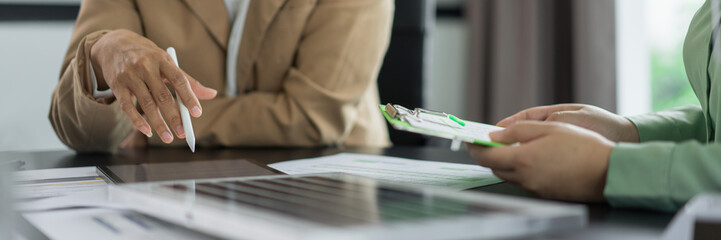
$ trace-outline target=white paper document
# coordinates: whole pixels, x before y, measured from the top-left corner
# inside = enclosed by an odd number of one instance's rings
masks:
[[[485,124],[468,121],[466,121],[464,127],[446,117],[429,114],[422,114],[423,118],[423,121],[408,121],[414,127],[415,127],[443,134],[446,138],[463,140],[467,142],[474,142],[474,140],[478,140],[488,142],[492,142],[489,134],[493,132],[503,130],[504,128],[496,126]]]
[[[128,210],[128,206],[110,202],[108,196],[108,185],[98,174],[95,167],[81,167],[20,171],[13,174],[15,196],[18,201],[14,206],[16,210],[21,212],[26,219],[50,239],[213,239],[206,236],[181,227]]]
[[[58,179],[79,177],[94,176],[99,176],[96,171],[97,168],[93,166],[89,167],[83,167],[61,168],[42,169],[36,170],[32,170],[18,171],[14,172],[14,179],[16,182],[20,182],[38,180],[45,180]]]
[[[77,193],[95,190],[107,187],[107,183],[96,173],[96,167],[81,167],[77,168],[64,168],[50,169],[19,171],[14,173],[15,197],[23,201],[65,196],[71,195]]]
[[[198,233],[176,225],[172,224],[131,211],[108,209],[96,209],[80,209],[57,211],[30,213],[23,214],[26,219],[50,239],[70,239],[74,240],[83,239],[178,239],[214,239],[214,238]]]
[[[290,175],[301,174],[336,172],[346,173],[397,182],[444,187],[461,190],[498,183],[502,181],[493,175],[490,169],[475,165],[437,162],[363,154],[343,153],[324,157],[287,161],[268,165],[268,166]]]
[[[77,168],[65,168],[19,171],[14,173],[14,196],[17,200],[15,205],[15,209],[22,212],[55,210],[67,208],[88,207],[123,208],[125,207],[108,202],[108,184],[96,173],[96,167],[79,167]]]

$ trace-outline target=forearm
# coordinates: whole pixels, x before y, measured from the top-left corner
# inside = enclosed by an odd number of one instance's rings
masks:
[[[656,141],[673,141],[696,140],[703,143],[707,141],[706,123],[703,111],[699,106],[685,106],[654,113],[629,117],[628,118],[636,125],[641,142]]]
[[[376,90],[362,82],[356,82],[356,91],[344,91],[336,93],[296,83],[300,80],[287,80],[286,85],[290,85],[289,90],[277,93],[263,92],[256,92],[232,98],[222,98],[201,102],[204,107],[204,115],[194,121],[199,144],[231,146],[325,146],[342,144],[360,118],[360,113],[367,102],[359,103],[362,96],[367,92]],[[290,74],[292,79],[298,72]]]
[[[721,144],[703,144],[696,141],[687,141],[682,143],[658,142],[639,144],[620,144],[616,146],[610,158],[605,190],[604,194],[611,205],[618,207],[637,207],[668,211],[673,211],[681,207],[687,201],[697,194],[710,191],[719,191],[721,187],[721,161],[717,160],[721,153]]]
[[[97,100],[93,97],[88,68],[90,60],[90,51],[95,42],[111,30],[120,28],[141,32],[141,26],[134,2],[126,0],[95,0],[83,2],[73,31],[72,38],[64,59],[59,81],[52,95],[49,117],[52,125],[61,140],[70,147],[78,151],[93,151],[110,152],[116,150],[117,146],[127,137],[132,130],[132,126],[112,98]]]
[[[315,146],[322,145],[319,129],[312,125],[307,116],[300,109],[298,105],[283,94],[256,93],[231,98],[222,98],[200,102],[204,106],[205,114],[201,117],[194,120],[194,126],[198,143],[200,145],[243,146]]]
[[[132,132],[132,126],[116,104],[94,99],[92,93],[89,82],[88,58],[89,54],[87,50],[98,38],[102,36],[102,32],[98,32],[89,35],[81,41],[72,59],[62,73],[60,80],[53,93],[51,101],[51,107],[49,117],[52,125],[59,138],[69,147],[81,152],[112,152]]]

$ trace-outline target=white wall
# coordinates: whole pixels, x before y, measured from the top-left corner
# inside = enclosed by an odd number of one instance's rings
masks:
[[[69,43],[73,22],[2,22],[0,26],[0,81],[2,85],[0,89],[0,151],[15,150],[37,150],[66,149],[54,133],[48,119],[48,115],[51,94],[57,82],[64,53]]]

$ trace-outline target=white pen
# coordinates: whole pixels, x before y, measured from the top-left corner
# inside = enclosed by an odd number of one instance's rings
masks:
[[[176,89],[176,100],[178,104],[180,112],[183,128],[185,132],[185,137],[186,141],[192,152],[196,151],[195,150],[195,138],[190,115],[189,111],[183,102]],[[176,51],[173,47],[169,47],[166,51],[171,57],[178,68],[179,68]]]

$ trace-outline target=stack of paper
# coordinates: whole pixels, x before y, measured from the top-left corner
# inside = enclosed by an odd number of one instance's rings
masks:
[[[128,210],[126,206],[109,202],[108,196],[108,184],[96,173],[96,167],[81,167],[79,168],[66,168],[24,171],[16,172],[14,176],[14,191],[17,201],[15,209],[23,214],[26,219],[50,239],[215,239],[205,235],[159,220]]]
[[[502,181],[493,175],[492,170],[477,165],[461,164],[426,161],[383,156],[347,153],[342,153],[335,155],[323,157],[282,162],[268,165],[271,167],[288,174],[302,174],[336,172],[346,173],[370,177],[383,180],[405,183],[446,187],[461,190],[498,183]]]

